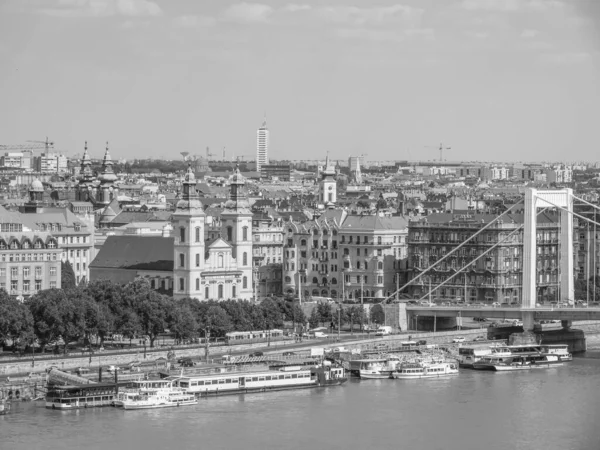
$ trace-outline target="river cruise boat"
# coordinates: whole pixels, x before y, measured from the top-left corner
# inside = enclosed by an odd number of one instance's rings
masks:
[[[532,368],[548,368],[553,367],[560,366],[564,364],[560,357],[555,354],[540,354],[536,355],[531,355],[522,357],[526,362],[530,364]]]
[[[535,345],[524,344],[526,345],[511,345],[507,346],[507,347],[513,355],[518,356],[536,355],[542,353],[542,346],[534,344]]]
[[[397,368],[400,362],[400,358],[391,355],[390,357],[383,359],[364,360],[359,370],[359,377],[362,379],[389,379],[391,375]]]
[[[502,366],[510,365],[513,361],[513,357],[509,355],[508,356],[502,355],[503,356],[490,354],[473,363],[472,368],[476,370],[488,370],[493,371],[498,370],[497,367]]]
[[[112,383],[91,383],[83,385],[49,385],[45,400],[45,404],[46,408],[53,409],[67,410],[83,408],[111,406],[117,394],[118,389],[116,384]]]
[[[480,346],[474,346],[470,347],[462,347],[458,349],[459,354],[458,357],[459,366],[466,368],[473,368],[473,364],[485,357],[490,355],[507,357],[512,355],[511,351],[505,346],[494,346],[490,347]]]
[[[195,395],[186,392],[181,388],[176,386],[178,378],[174,377],[172,379],[137,381],[133,383],[133,387],[122,391],[118,393],[115,399],[114,406],[129,410],[150,409],[182,406],[196,404],[197,402]]]
[[[436,362],[412,362],[402,363],[397,371],[392,372],[391,377],[395,379],[409,379],[432,378],[437,378],[459,374],[458,364],[453,363],[438,361]]]
[[[551,345],[550,343],[546,345],[541,345],[541,352],[544,354],[553,355],[557,355],[561,361],[572,361],[573,358],[571,353],[569,351],[568,345],[556,344]]]
[[[343,367],[321,365],[316,367],[308,368],[297,366],[284,367],[278,370],[269,370],[254,372],[232,372],[217,374],[178,377],[176,383],[184,392],[200,397],[257,392],[264,392],[293,389],[311,388],[340,385],[347,381]]]

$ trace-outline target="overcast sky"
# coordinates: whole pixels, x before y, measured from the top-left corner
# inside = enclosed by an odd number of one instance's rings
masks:
[[[400,3],[383,0],[313,0],[295,3],[274,0],[258,3],[239,3],[223,0],[0,0],[0,144],[13,144],[48,136],[70,154],[81,151],[87,139],[93,157],[102,157],[105,140],[109,140],[113,157],[177,157],[182,150],[204,155],[207,145],[217,154],[225,145],[227,155],[255,155],[257,130],[266,111],[271,140],[270,158],[323,158],[327,149],[335,160],[362,153],[369,159],[438,159],[438,143],[451,147],[443,158],[455,160],[600,160],[600,0],[406,0]]]

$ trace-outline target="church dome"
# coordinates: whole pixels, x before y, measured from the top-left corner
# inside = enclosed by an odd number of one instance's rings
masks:
[[[42,182],[38,179],[36,178],[31,184],[29,188],[29,191],[32,192],[44,192],[44,188]]]

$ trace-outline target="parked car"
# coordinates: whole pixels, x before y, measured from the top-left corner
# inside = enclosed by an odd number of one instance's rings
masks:
[[[486,340],[486,338],[482,336],[478,336],[472,340],[475,342],[482,341],[484,341]]]
[[[473,321],[480,322],[486,322],[487,320],[487,318],[483,317],[473,317]]]
[[[455,343],[461,343],[465,342],[465,338],[463,337],[457,337],[453,338],[452,342]]]
[[[260,351],[257,351],[252,353],[248,356],[253,357],[259,357],[264,356],[264,353]]]
[[[181,358],[179,361],[179,365],[180,363],[181,367],[192,367],[196,365],[196,364],[191,358],[187,357],[188,358]]]
[[[120,367],[112,365],[111,365],[106,368],[106,372],[113,373],[117,371],[121,371],[122,369]]]
[[[417,340],[417,345],[422,346],[423,346],[427,345],[427,341],[425,340],[419,340],[418,342]]]
[[[499,307],[502,305],[498,302],[494,302],[490,305],[495,308],[497,307]]]

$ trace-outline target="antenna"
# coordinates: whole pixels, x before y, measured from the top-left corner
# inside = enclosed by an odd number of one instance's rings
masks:
[[[224,145],[222,152],[222,160],[225,161],[226,161],[226,157],[225,148],[226,148]]]
[[[440,158],[439,160],[440,162],[443,161],[443,151],[444,149],[449,150],[452,148],[450,147],[444,147],[442,142],[441,144],[440,142],[439,150],[440,154]]]

